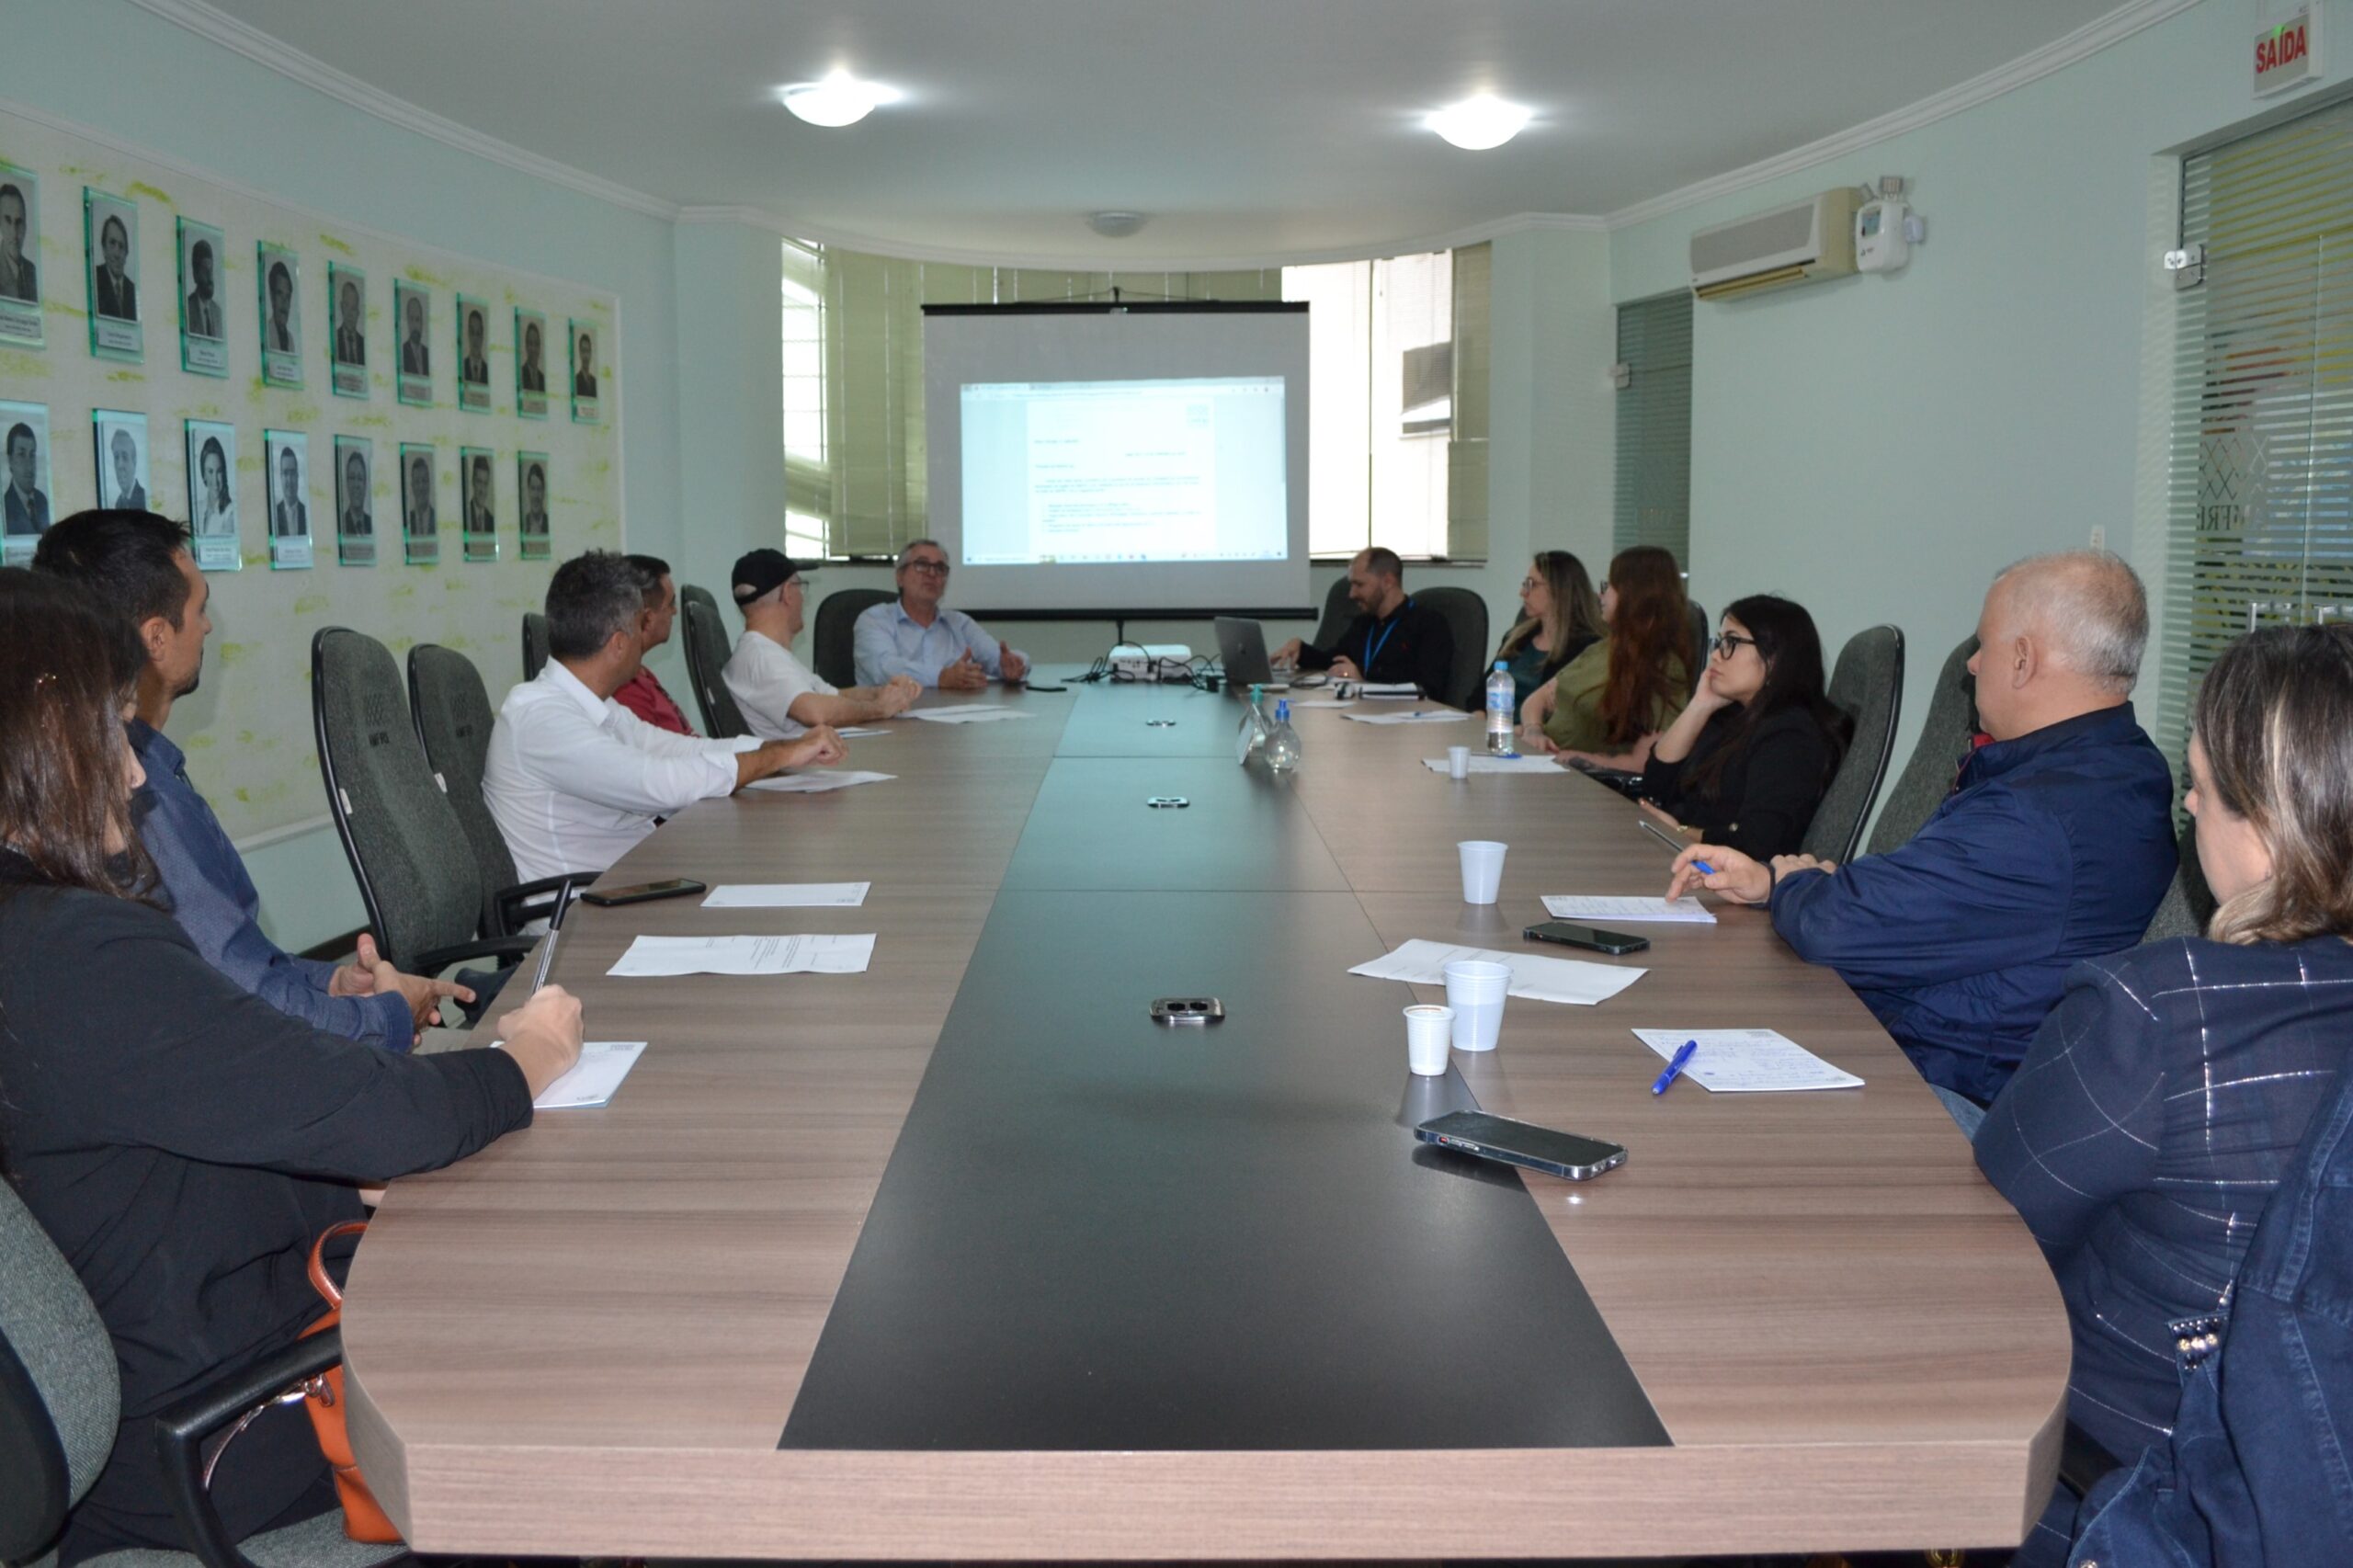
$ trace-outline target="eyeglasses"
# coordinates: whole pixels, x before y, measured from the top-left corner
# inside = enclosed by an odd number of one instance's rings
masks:
[[[945,577],[950,573],[949,563],[945,561],[936,561],[926,559],[915,559],[905,563],[904,570],[936,574]]]
[[[1713,640],[1711,646],[1715,655],[1727,660],[1734,656],[1741,646],[1756,646],[1756,639],[1726,631]]]
[[[1520,586],[1520,591],[1524,593],[1532,592],[1546,585],[1541,580],[1532,576],[1524,579]]]

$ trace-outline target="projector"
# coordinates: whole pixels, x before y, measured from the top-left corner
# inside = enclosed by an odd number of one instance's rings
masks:
[[[1121,643],[1112,648],[1108,660],[1114,680],[1133,682],[1189,681],[1191,651],[1188,645]]]

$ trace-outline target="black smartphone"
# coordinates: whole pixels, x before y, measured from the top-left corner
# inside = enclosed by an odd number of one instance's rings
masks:
[[[1473,1111],[1455,1111],[1424,1121],[1415,1128],[1416,1137],[1424,1142],[1495,1162],[1518,1165],[1574,1180],[1586,1180],[1623,1164],[1628,1153],[1622,1145]]]
[[[585,891],[578,895],[582,901],[602,906],[624,905],[654,901],[706,892],[707,885],[696,880],[681,878],[672,880],[603,890]]]
[[[1524,928],[1523,936],[1526,939],[1570,946],[1613,955],[1620,955],[1643,950],[1650,946],[1649,938],[1641,936],[1610,931],[1560,920],[1550,920]]]
[[[1030,692],[1051,693],[1064,692],[1068,689],[1065,685],[1031,682],[1025,682],[1022,688]]]

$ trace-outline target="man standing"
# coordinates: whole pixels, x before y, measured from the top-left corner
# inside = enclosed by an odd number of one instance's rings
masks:
[[[1312,671],[1329,670],[1336,678],[1380,683],[1413,683],[1427,696],[1442,699],[1447,690],[1454,654],[1451,628],[1440,613],[1417,605],[1403,589],[1403,562],[1393,551],[1377,545],[1359,552],[1350,563],[1348,597],[1360,612],[1330,650],[1292,639],[1273,653],[1270,662]]]
[[[14,183],[0,183],[0,297],[31,303],[39,299],[36,263],[23,250],[28,235],[28,203],[21,188]]]
[[[676,734],[695,736],[696,731],[648,665],[642,664],[638,673],[613,694],[616,701],[647,724]],[[635,553],[626,558],[655,585],[645,602],[644,651],[649,654],[670,641],[679,604],[669,563],[659,558]],[[541,508],[537,530],[532,529],[530,515],[527,512],[522,531],[545,533],[546,516]],[[530,476],[537,480],[540,472],[535,466]],[[544,482],[539,484],[543,505]]]
[[[341,365],[364,366],[366,358],[364,331],[361,320],[361,300],[358,282],[345,278],[340,284],[337,305],[337,324],[334,343],[334,360]]]
[[[296,537],[308,535],[307,509],[303,500],[299,459],[291,446],[279,449],[278,466],[278,496],[272,509],[271,530],[273,537]]]
[[[616,703],[612,696],[642,668],[646,625],[645,604],[659,580],[617,553],[592,551],[560,565],[551,580],[546,597],[550,660],[537,677],[512,688],[502,704],[488,747],[483,794],[524,880],[603,870],[654,831],[659,819],[798,765],[839,763],[847,750],[834,731],[820,727],[796,742],[694,739],[654,729]]]
[[[722,676],[754,733],[771,739],[792,739],[813,726],[849,724],[898,716],[915,701],[923,689],[910,676],[894,673],[883,686],[838,689],[813,673],[792,653],[790,644],[803,628],[805,589],[800,568],[779,551],[760,548],[740,558],[733,573],[733,595],[745,619],[745,629]]]
[[[78,581],[131,620],[148,655],[127,730],[147,778],[135,811],[142,844],[154,862],[176,921],[205,960],[249,993],[316,1028],[402,1052],[434,1021],[443,999],[472,1002],[473,993],[462,985],[402,973],[378,958],[372,937],[361,935],[357,962],[340,967],[288,954],[269,940],[257,925],[258,895],[233,846],[186,770],[184,755],[163,733],[176,699],[198,689],[209,622],[209,583],[194,563],[182,526],[151,512],[80,512],[47,533],[35,557],[34,568]]]
[[[115,509],[143,511],[147,508],[146,491],[137,478],[137,448],[135,439],[128,430],[118,428],[109,441],[109,453],[112,462],[117,491],[112,506]]]
[[[219,340],[223,335],[221,304],[215,295],[215,259],[210,240],[199,239],[192,244],[189,254],[189,270],[194,286],[186,301],[186,331],[192,336]]]
[[[37,487],[38,441],[29,424],[19,422],[11,426],[5,441],[9,481],[5,498],[5,533],[22,537],[41,534],[50,527],[49,501],[45,494]]]
[[[861,687],[879,687],[903,675],[921,686],[961,691],[981,691],[995,678],[1017,685],[1025,680],[1029,665],[1026,656],[988,635],[969,617],[941,605],[950,570],[944,549],[934,540],[916,540],[901,550],[896,570],[897,601],[873,606],[861,614],[854,628],[856,676]]]
[[[102,262],[96,274],[97,313],[103,317],[129,321],[138,321],[136,283],[127,273],[129,244],[127,227],[119,215],[108,214],[101,227]]]
[[[1677,858],[1669,897],[1702,884],[1736,903],[1768,903],[1775,927],[1802,959],[1837,970],[1934,1086],[1983,1107],[2009,1081],[2075,963],[2139,944],[2179,864],[2170,815],[2172,786],[2164,758],[2137,723],[2130,699],[2148,631],[2147,604],[2138,576],[2118,557],[2081,551],[2029,558],[2000,574],[1985,598],[1978,626],[1979,653],[1970,661],[1984,742],[1961,763],[1955,790],[1904,846],[1840,866],[1804,856],[1779,857],[1767,866],[1721,846],[1696,845]]]

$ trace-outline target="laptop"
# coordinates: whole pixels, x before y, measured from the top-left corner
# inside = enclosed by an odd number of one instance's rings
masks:
[[[1229,691],[1243,691],[1256,684],[1268,691],[1280,692],[1290,689],[1288,681],[1277,681],[1265,645],[1262,625],[1254,619],[1217,616],[1214,624],[1222,666]]]

